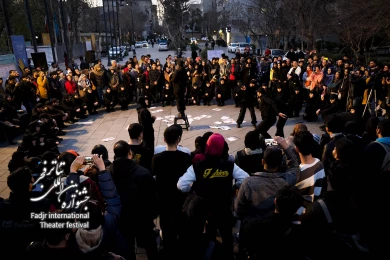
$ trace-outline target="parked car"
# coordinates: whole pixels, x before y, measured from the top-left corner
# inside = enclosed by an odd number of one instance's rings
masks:
[[[124,52],[121,47],[113,47],[109,49],[109,56],[112,57],[122,57],[124,56]]]
[[[228,52],[233,53],[237,52],[236,51],[236,47],[238,46],[238,43],[230,43],[228,47]]]
[[[221,39],[217,39],[216,41],[216,45],[219,46],[223,47],[227,47],[227,44],[225,40]]]
[[[236,53],[239,49],[240,53],[244,53],[246,47],[247,48],[249,47],[250,49],[250,44],[248,43],[243,42],[239,42],[239,44],[238,42],[235,50]]]
[[[190,39],[190,43],[193,44],[197,44],[197,42],[196,37],[191,37]]]
[[[286,52],[284,50],[280,49],[270,49],[271,53],[270,57],[273,59],[275,57],[277,57],[282,56],[282,60],[286,60],[287,59],[285,55],[286,55]]]
[[[168,50],[168,46],[167,43],[163,42],[161,42],[160,44],[159,42],[158,49],[159,51]]]
[[[202,37],[201,40],[206,41],[208,40],[208,37]]]
[[[126,46],[121,46],[121,48],[123,52],[123,56],[128,56],[129,54],[129,48]]]
[[[149,45],[147,41],[142,41],[142,47],[149,47]]]
[[[135,44],[135,48],[142,48],[143,47],[143,43],[141,41],[137,41]]]

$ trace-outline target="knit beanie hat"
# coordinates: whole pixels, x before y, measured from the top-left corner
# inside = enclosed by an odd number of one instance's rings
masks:
[[[222,156],[224,148],[225,141],[224,137],[220,134],[216,133],[213,133],[208,139],[206,143],[206,147],[205,152],[206,155],[215,156]]]

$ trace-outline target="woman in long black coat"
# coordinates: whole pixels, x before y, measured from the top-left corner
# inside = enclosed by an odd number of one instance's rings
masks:
[[[153,153],[154,155],[154,131],[153,124],[155,121],[156,117],[151,115],[151,114],[147,107],[146,101],[144,97],[139,97],[138,102],[139,106],[140,105],[137,109],[138,115],[138,120],[141,125],[143,125],[144,129],[143,134],[143,141],[146,147],[150,149]]]
[[[318,117],[318,116],[316,113],[316,112],[320,107],[320,101],[318,96],[315,90],[311,90],[313,91],[310,91],[308,100],[307,101],[305,112],[302,118],[309,122],[316,121]]]

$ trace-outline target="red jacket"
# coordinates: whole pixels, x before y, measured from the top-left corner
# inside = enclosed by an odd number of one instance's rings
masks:
[[[78,90],[77,87],[76,83],[73,81],[66,81],[65,83],[65,87],[68,94],[72,95]]]

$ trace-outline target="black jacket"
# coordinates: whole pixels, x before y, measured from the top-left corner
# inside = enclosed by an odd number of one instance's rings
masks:
[[[280,111],[283,113],[287,113],[289,109],[288,100],[288,95],[282,92],[277,92],[275,96],[275,99],[274,99],[278,109]]]
[[[328,174],[328,170],[331,163],[332,162],[335,160],[332,154],[333,149],[334,150],[336,142],[340,139],[344,137],[344,135],[340,134],[330,139],[330,141],[324,146],[322,154],[322,160],[321,160],[324,166],[324,168],[326,175]]]
[[[130,100],[130,93],[128,89],[128,88],[123,89],[125,90],[120,90],[118,93],[118,98],[119,102],[123,103],[127,102],[127,104]]]
[[[279,111],[277,107],[275,102],[269,97],[266,95],[262,95],[260,98],[260,105],[259,109],[261,113],[262,118],[265,119],[269,117],[276,117],[279,113]]]
[[[137,108],[138,116],[138,122],[143,125],[144,129],[144,137],[146,137],[146,135],[150,135],[150,134],[154,135],[154,131],[153,124],[155,120],[151,115],[150,111],[146,108],[141,107]]]
[[[153,219],[157,217],[157,206],[156,183],[150,171],[140,166],[132,160],[127,158],[116,158],[113,162],[107,169],[111,174],[121,199],[122,207],[122,212],[120,220],[120,228],[133,227],[142,223],[150,223]]]
[[[186,70],[184,68],[180,68],[176,70],[175,70],[172,76],[171,82],[173,82],[174,92],[174,93],[176,96],[179,92],[184,93],[185,93],[186,88],[187,78]]]

